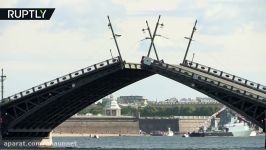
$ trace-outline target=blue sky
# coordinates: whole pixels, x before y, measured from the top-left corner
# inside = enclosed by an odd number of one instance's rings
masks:
[[[129,62],[140,62],[141,56],[146,55],[149,45],[149,41],[139,42],[148,35],[140,30],[146,26],[145,21],[148,20],[152,30],[159,14],[163,15],[161,20],[166,27],[158,29],[158,34],[165,35],[168,39],[157,37],[155,42],[160,58],[164,59],[166,63],[179,64],[182,60],[188,42],[183,38],[190,35],[195,19],[198,19],[197,31],[188,56],[189,60],[195,52],[195,61],[248,79],[266,85],[266,77],[265,61],[266,53],[266,19],[265,0],[250,1],[246,0],[226,1],[202,0],[198,1],[190,0],[162,0],[158,1],[148,0],[107,0],[103,1],[91,0],[48,0],[44,1],[38,0],[0,0],[0,7],[51,7],[56,9],[50,21],[0,21],[0,67],[5,69],[5,73],[8,77],[5,83],[5,96],[8,96],[57,77],[110,58],[109,49],[113,49],[113,53],[117,56],[114,43],[111,39],[111,33],[107,26],[108,22],[106,15],[110,16],[116,32],[122,35],[118,40],[123,58]],[[125,95],[142,95],[152,100],[162,100],[173,97],[177,98],[203,96],[202,94],[164,77],[155,75],[114,93],[114,96]]]

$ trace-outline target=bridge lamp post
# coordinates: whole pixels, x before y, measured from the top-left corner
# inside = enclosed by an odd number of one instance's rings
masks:
[[[191,34],[190,38],[186,37],[184,38],[186,39],[190,40],[189,41],[185,54],[184,58],[183,59],[183,64],[185,64],[185,59],[186,61],[187,54],[189,50],[191,42],[193,39],[194,31],[195,33],[196,29],[197,20],[196,20]]]
[[[121,62],[123,60],[121,55],[119,47],[117,42],[116,37],[120,37],[122,35],[116,34],[114,33],[113,29],[109,16],[107,16],[109,22],[108,26],[111,30],[112,31],[112,35],[114,39],[116,47],[117,48],[120,59]]]
[[[110,48],[110,53],[113,60],[112,50]]]
[[[152,37],[151,36],[150,30],[147,20],[146,23],[148,27],[149,33],[151,38],[151,42],[148,53],[147,57],[149,57],[150,56],[151,48],[154,44],[154,41],[159,24],[160,25],[161,25],[161,27],[165,26],[163,24],[160,24],[160,21],[161,16],[160,14],[154,30]],[[155,53],[157,53],[155,49],[154,49],[155,51]],[[157,58],[159,61],[158,55]],[[153,47],[155,48],[155,46]]]
[[[192,58],[192,64],[194,59],[195,54],[194,52]]]
[[[147,39],[151,39],[151,42],[147,56],[148,58],[150,55],[151,49],[153,46],[153,50],[154,49],[157,60],[159,61],[158,53],[157,52],[154,42],[155,36],[160,36],[165,38],[167,38],[161,35],[156,34],[159,24],[161,27],[161,29],[164,25],[164,24],[159,22],[160,20],[160,16],[161,18],[160,14],[156,24],[155,29],[153,34],[151,34],[151,32],[147,19],[146,22],[147,27],[148,28],[144,29],[141,30],[145,33],[146,29],[147,30],[149,34],[149,37],[147,37],[143,40]]]
[[[6,77],[3,72],[3,67],[1,70],[1,77],[0,75],[1,81],[1,102],[3,100],[4,94],[4,81]]]
[[[145,30],[147,30],[149,34],[149,37],[145,38],[146,39],[151,39],[152,41],[153,35],[151,33],[149,25],[147,19],[146,21],[147,29],[143,29],[142,30],[144,34],[145,32]],[[152,42],[152,46],[154,49],[157,60],[159,61],[159,59],[155,45],[153,41]],[[149,52],[150,52],[150,51],[149,50]],[[149,56],[149,53],[148,54]]]
[[[195,54],[194,52],[191,60],[191,63],[188,64],[191,66],[192,66],[194,60]]]

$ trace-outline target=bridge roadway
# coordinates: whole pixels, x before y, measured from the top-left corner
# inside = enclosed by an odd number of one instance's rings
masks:
[[[11,139],[15,137],[47,137],[54,128],[79,111],[100,99],[126,86],[155,74],[159,74],[190,87],[211,97],[231,108],[239,113],[255,124],[263,128],[264,111],[266,108],[266,90],[265,86],[244,79],[203,65],[186,61],[186,64],[178,65],[172,65],[162,62],[157,61],[147,57],[143,57],[141,64],[129,63],[122,61],[118,56],[112,59],[104,61],[50,81],[6,98],[0,103],[2,123],[1,126],[1,136],[6,139]]]
[[[188,86],[211,97],[220,102],[244,116],[249,120],[264,129],[263,119],[264,121],[264,110],[266,110],[266,93],[265,86],[247,80],[212,68],[198,64],[199,67],[193,67],[190,61],[188,64],[172,65],[157,61],[150,58],[143,57],[143,66],[142,66],[144,70],[148,70],[152,72],[157,73],[171,79]],[[241,79],[244,83],[241,82],[237,79]]]
[[[223,83],[220,85],[225,85],[230,86],[225,88],[231,88],[232,86],[235,91],[239,90],[241,90],[237,92],[244,93],[244,91],[246,91],[246,95],[251,96],[251,95],[256,98],[258,96],[262,99],[257,99],[262,101],[266,97],[266,93],[263,92],[253,88],[247,87],[249,86],[242,85],[238,83],[213,75],[197,70],[194,69],[187,66],[179,65],[174,65],[174,66],[182,69],[189,72],[196,74],[198,76],[197,79],[200,76],[204,78],[205,78],[209,79],[210,83],[212,81],[218,81],[212,84],[218,84],[218,82]]]

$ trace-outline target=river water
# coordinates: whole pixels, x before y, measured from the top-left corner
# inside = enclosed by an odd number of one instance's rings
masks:
[[[139,150],[146,149],[144,150],[151,149],[156,149],[165,150],[169,149],[188,150],[194,150],[198,149],[205,150],[225,150],[223,149],[230,150],[264,150],[264,142],[265,136],[247,137],[197,137],[183,138],[180,136],[176,136],[170,137],[162,136],[155,137],[157,136],[139,136],[135,137],[129,136],[121,136],[119,137],[100,137],[99,139],[86,137],[54,137],[53,142],[58,145],[58,143],[73,143],[76,148],[104,149],[141,149]]]

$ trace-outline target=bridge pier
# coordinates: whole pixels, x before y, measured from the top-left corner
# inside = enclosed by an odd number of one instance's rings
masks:
[[[4,149],[25,148],[48,148],[52,147],[52,139],[51,132],[48,137],[19,137],[5,138],[1,139],[0,143],[0,149]],[[2,138],[2,136],[0,137],[1,138]]]

